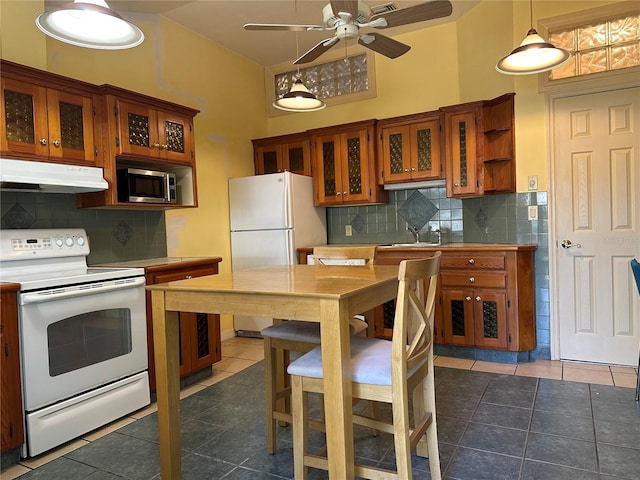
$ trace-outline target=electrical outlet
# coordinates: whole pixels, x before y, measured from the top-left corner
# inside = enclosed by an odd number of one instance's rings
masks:
[[[528,177],[528,190],[533,191],[538,190],[538,176],[536,175],[531,175],[529,176]]]
[[[538,218],[538,206],[536,205],[532,206],[529,206],[528,209],[528,220],[537,220]]]
[[[345,235],[348,236],[352,236],[352,226],[350,225],[346,225],[345,228]]]

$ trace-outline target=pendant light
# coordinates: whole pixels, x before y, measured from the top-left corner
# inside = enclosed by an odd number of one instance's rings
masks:
[[[325,103],[318,99],[307,88],[299,77],[297,77],[289,92],[285,94],[274,102],[273,106],[281,110],[296,112],[309,112],[321,110],[326,107]]]
[[[289,92],[273,102],[273,106],[278,109],[291,112],[311,112],[320,110],[325,108],[326,104],[311,93],[301,80],[300,75],[300,70],[298,65],[297,77]],[[296,30],[296,58],[299,58],[298,32]],[[297,19],[297,2],[294,2],[295,16]]]
[[[60,41],[81,47],[97,49],[114,50],[132,48],[143,42],[144,36],[139,28],[126,20],[108,6],[105,0],[74,0],[74,2],[65,4],[59,9],[44,12],[37,17],[36,24],[39,29],[46,34]]]
[[[508,55],[504,57],[497,63],[495,68],[499,73],[514,75],[522,75],[539,73],[553,69],[565,63],[570,59],[571,53],[563,48],[556,47],[552,44],[545,41],[537,32],[533,27],[532,0],[530,0],[530,28],[525,39],[521,42],[520,46],[516,48]]]

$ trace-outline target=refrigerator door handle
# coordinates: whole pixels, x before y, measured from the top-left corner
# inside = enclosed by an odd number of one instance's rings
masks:
[[[284,190],[285,194],[283,198],[284,201],[285,223],[286,228],[293,228],[292,211],[293,200],[292,197],[292,184],[289,173],[285,172],[284,176],[285,188]]]
[[[293,230],[289,228],[286,235],[286,241],[287,245],[286,245],[288,260],[288,265],[293,265],[297,264],[297,256],[295,250],[294,252]]]

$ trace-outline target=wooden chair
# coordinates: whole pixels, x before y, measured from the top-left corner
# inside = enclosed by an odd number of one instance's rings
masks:
[[[640,295],[640,264],[635,258],[630,261],[632,272],[634,276],[636,284],[639,293]],[[639,353],[638,369],[638,373],[636,383],[635,401],[640,401],[640,355]]]
[[[412,478],[411,451],[416,446],[418,455],[429,458],[431,479],[441,479],[436,428],[433,353],[433,324],[437,279],[441,255],[438,251],[435,256],[425,259],[405,260],[400,263],[398,278],[399,282],[392,341],[373,338],[351,337],[351,376],[353,397],[392,404],[393,420],[389,422],[354,414],[354,423],[377,429],[394,435],[397,472],[363,465],[355,465],[355,475],[362,478],[407,480]],[[321,347],[316,347],[290,364],[288,369],[292,383],[294,450],[294,471],[296,480],[307,479],[309,467],[328,469],[328,459],[323,455],[308,453],[309,418],[307,392],[323,393]],[[413,400],[414,428],[409,425],[409,405],[411,396]],[[424,286],[426,278],[429,284],[425,303]]]
[[[291,351],[305,353],[320,345],[320,327],[318,323],[292,320],[277,320],[275,324],[266,328],[261,331],[264,341],[265,397],[265,405],[267,425],[267,451],[272,454],[277,450],[277,423],[285,425],[292,422],[290,402],[291,387],[289,378],[286,372]],[[333,247],[327,246],[314,248],[314,257],[320,261],[315,262],[319,266],[325,265],[327,259],[346,260],[352,260],[356,265],[360,263],[367,265],[375,262],[376,246]],[[355,317],[350,320],[351,335],[365,335],[368,330],[368,325],[363,319]]]

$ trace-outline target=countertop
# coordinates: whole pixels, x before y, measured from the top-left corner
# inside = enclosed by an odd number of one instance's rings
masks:
[[[222,261],[222,257],[158,257],[160,258],[143,259],[109,263],[92,265],[92,266],[126,268],[147,268],[162,265],[172,265],[179,267],[194,265],[199,265],[213,262],[214,263],[218,263]]]
[[[448,243],[446,244],[437,245],[415,246],[410,245],[402,246],[396,246],[389,244],[377,244],[379,250],[390,251],[414,251],[418,250],[431,251],[447,250],[454,251],[458,250],[491,251],[501,250],[502,251],[512,251],[535,250],[538,246],[534,244],[497,244],[475,243]],[[298,248],[298,252],[312,253],[313,247]],[[371,244],[342,244],[340,246],[363,246]],[[331,244],[330,246],[339,246]]]

